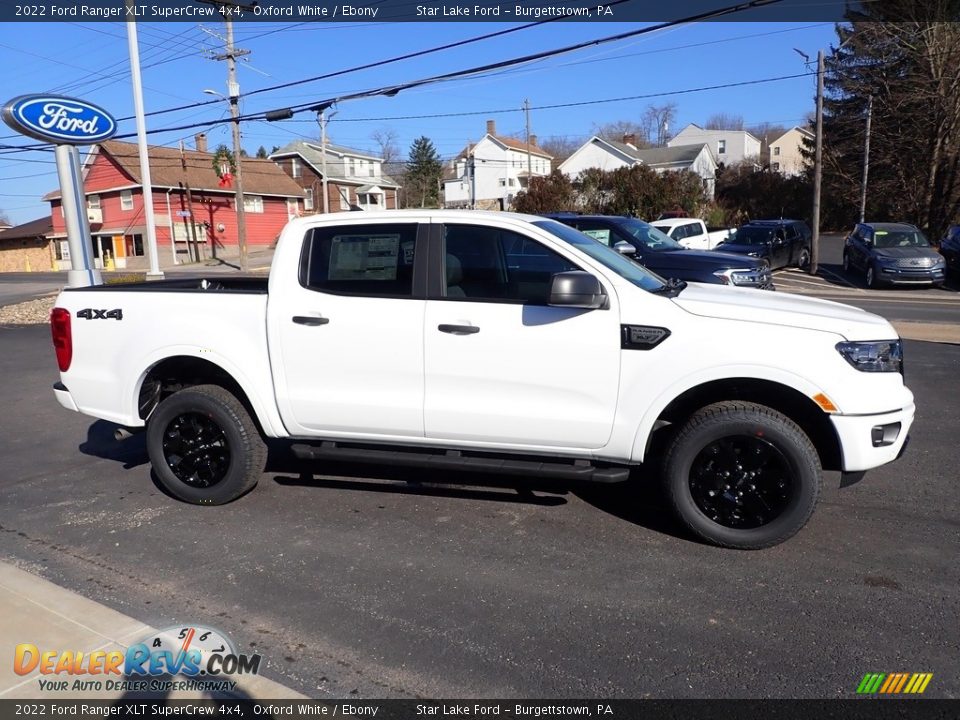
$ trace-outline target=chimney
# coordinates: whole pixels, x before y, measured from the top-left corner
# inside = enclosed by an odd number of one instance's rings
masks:
[[[535,134],[531,134],[530,136],[529,134],[529,144],[532,146],[537,146],[537,137]]]
[[[494,136],[496,135],[496,129],[495,120],[486,120],[486,130],[487,134]]]
[[[626,144],[633,146],[631,147],[636,147],[636,134],[623,134],[623,143]]]
[[[195,135],[195,147],[198,152],[207,153],[207,147],[206,137],[205,133],[199,133]]]

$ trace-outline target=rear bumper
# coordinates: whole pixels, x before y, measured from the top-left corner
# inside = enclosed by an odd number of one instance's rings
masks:
[[[60,405],[67,409],[76,412],[80,412],[69,391],[60,381],[54,384],[53,388],[55,396]]]
[[[831,419],[840,442],[842,458],[842,470],[849,473],[868,470],[896,460],[902,455],[915,414],[915,404],[911,404],[899,410],[881,414],[860,416],[852,415],[832,415]]]

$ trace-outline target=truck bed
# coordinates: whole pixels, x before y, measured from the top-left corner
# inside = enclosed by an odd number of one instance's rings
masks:
[[[268,290],[268,279],[264,277],[211,277],[195,277],[111,284],[79,288],[64,288],[68,292],[78,291],[89,292],[113,292],[117,291],[130,292],[210,293],[266,294]]]

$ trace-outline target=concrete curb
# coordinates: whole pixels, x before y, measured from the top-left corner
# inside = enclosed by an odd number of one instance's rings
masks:
[[[17,643],[32,643],[42,650],[94,652],[125,649],[129,644],[138,642],[157,629],[6,563],[0,562],[0,650],[0,699],[84,699],[117,700],[129,694],[120,690],[112,691],[76,690],[56,691],[40,688],[39,679],[68,681],[72,686],[73,680],[112,679],[108,676],[53,674],[44,676],[37,670],[28,675],[17,675],[14,670],[14,653]],[[229,678],[238,681],[236,689],[227,694],[209,693],[194,691],[178,691],[158,697],[188,700],[207,698],[271,700],[278,699],[305,699],[304,695],[264,677],[251,675]],[[151,698],[149,693],[137,693],[137,698]],[[118,675],[115,680],[125,679]]]
[[[916,321],[890,321],[903,339],[956,344],[960,344],[960,324],[914,322]]]

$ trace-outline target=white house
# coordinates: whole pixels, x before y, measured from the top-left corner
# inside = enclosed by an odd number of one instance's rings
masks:
[[[536,135],[531,135],[529,147],[524,141],[498,136],[496,132],[495,121],[487,120],[487,133],[476,144],[469,144],[449,163],[444,173],[444,205],[449,208],[470,207],[485,209],[509,209],[517,192],[527,187],[528,175],[545,176],[551,173],[552,157],[536,145]]]
[[[814,134],[806,128],[794,127],[770,142],[770,171],[778,172],[786,176],[796,176],[803,172],[807,164],[807,160],[801,152],[805,142],[814,140]]]
[[[738,164],[744,161],[759,163],[761,151],[761,141],[748,132],[741,130],[712,130],[704,129],[694,124],[689,124],[667,143],[667,147],[674,147],[693,144],[708,144],[718,163],[727,166]]]
[[[708,145],[704,143],[669,147],[638,149],[635,144],[635,135],[625,135],[622,142],[593,136],[559,166],[560,171],[573,179],[585,170],[592,168],[610,170],[642,164],[658,172],[688,170],[701,178],[705,192],[709,198],[713,198],[716,172],[718,165]]]

